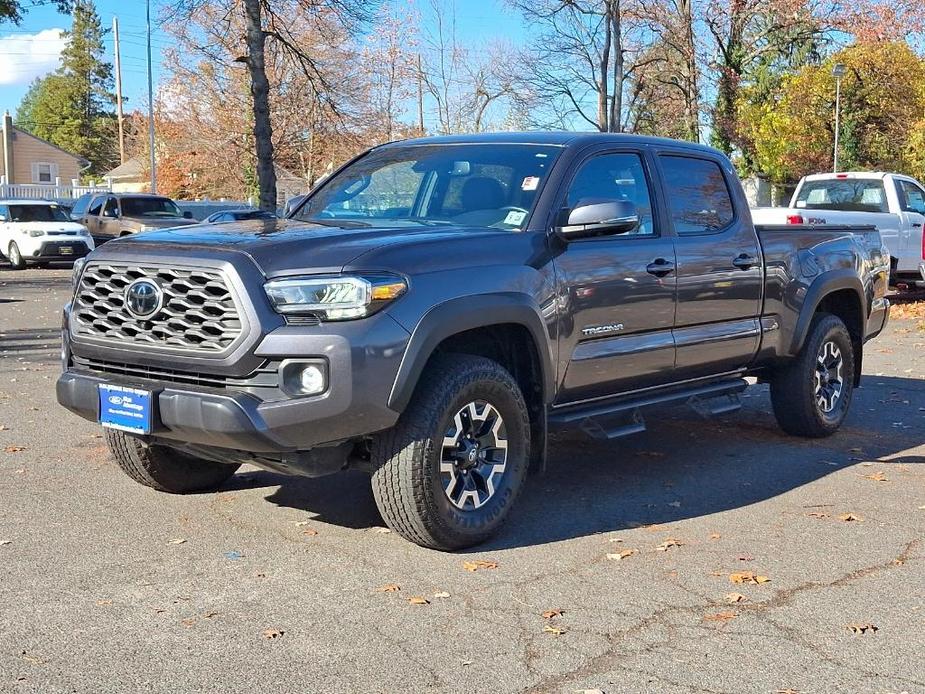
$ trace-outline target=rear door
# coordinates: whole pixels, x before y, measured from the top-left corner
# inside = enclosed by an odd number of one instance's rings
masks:
[[[898,200],[900,205],[903,231],[901,247],[891,251],[899,260],[898,269],[902,270],[915,269],[922,260],[923,251],[922,238],[925,221],[925,192],[918,183],[908,179],[894,178]]]
[[[747,209],[747,203],[728,160],[705,153],[684,151],[661,151],[658,158],[670,223],[674,232],[677,261],[677,305],[674,334],[677,355],[675,380],[684,380],[734,371],[749,364],[757,350],[760,336],[759,321],[764,281],[760,246]]]
[[[641,222],[638,227],[630,233],[573,240],[555,259],[561,315],[559,331],[562,384],[559,403],[573,402],[651,386],[671,379],[674,357],[673,328],[675,307],[674,245],[652,193],[651,160],[643,149],[601,148],[586,154],[573,169],[559,204],[560,222],[581,201],[624,200],[634,203]]]

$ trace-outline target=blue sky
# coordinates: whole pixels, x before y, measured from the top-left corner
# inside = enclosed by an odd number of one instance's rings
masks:
[[[70,17],[56,12],[47,5],[30,9],[20,27],[5,23],[0,26],[0,111],[9,110],[12,114],[34,78],[52,71],[57,67],[61,41],[52,30],[69,28]],[[119,17],[122,64],[123,95],[127,100],[124,109],[142,108],[146,101],[145,5],[143,0],[97,0],[96,5],[104,27],[111,27],[114,14]],[[502,0],[456,0],[457,31],[461,41],[477,45],[480,39],[499,37],[516,42],[525,36],[521,20],[505,7]],[[171,42],[171,37],[159,28],[156,13],[157,0],[152,0],[152,56],[156,90],[161,53]],[[112,33],[107,36],[107,60],[113,60]],[[419,0],[418,5],[423,10],[427,4],[426,0]],[[490,35],[484,30],[490,26]]]

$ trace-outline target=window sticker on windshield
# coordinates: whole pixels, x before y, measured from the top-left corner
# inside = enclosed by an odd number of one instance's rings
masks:
[[[503,223],[509,225],[520,225],[526,217],[526,212],[520,211],[512,210],[508,212],[508,213]]]
[[[537,189],[539,182],[539,177],[533,176],[529,176],[524,178],[521,187],[523,191],[532,191]]]

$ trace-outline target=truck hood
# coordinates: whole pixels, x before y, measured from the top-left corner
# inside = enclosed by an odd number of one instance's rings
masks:
[[[123,224],[127,224],[139,229],[143,227],[160,229],[174,227],[196,225],[198,221],[181,217],[158,217],[158,218],[134,216],[127,216],[123,215],[121,219]]]
[[[470,239],[482,236],[511,236],[510,231],[452,226],[410,226],[406,228],[352,227],[333,227],[286,219],[266,219],[217,224],[201,224],[189,227],[158,230],[109,242],[105,247],[114,250],[143,253],[147,250],[170,253],[174,248],[178,254],[187,257],[198,251],[229,250],[246,254],[269,276],[284,275],[309,269],[313,272],[338,272],[366,253],[381,247],[409,243],[439,242],[461,237]]]

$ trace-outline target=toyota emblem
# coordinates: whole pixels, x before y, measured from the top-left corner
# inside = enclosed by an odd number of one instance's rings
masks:
[[[137,318],[148,319],[154,316],[162,307],[163,293],[160,287],[153,281],[146,279],[139,279],[128,286],[125,291],[125,305],[128,312]]]

